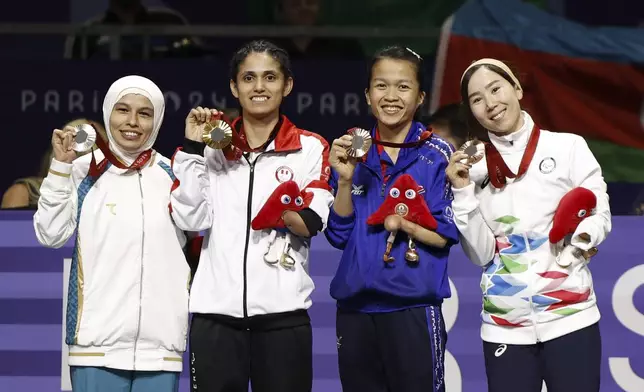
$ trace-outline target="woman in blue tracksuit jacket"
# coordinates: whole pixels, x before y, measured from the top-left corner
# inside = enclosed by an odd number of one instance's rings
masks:
[[[364,161],[358,162],[347,153],[352,137],[347,134],[334,141],[329,160],[333,168],[330,183],[336,196],[325,233],[330,243],[343,252],[337,272],[331,284],[331,294],[338,304],[336,328],[341,383],[345,392],[386,392],[444,391],[444,354],[446,339],[445,327],[441,312],[442,300],[450,296],[447,268],[449,250],[458,240],[451,207],[451,189],[444,173],[453,148],[434,134],[428,139],[425,127],[412,119],[426,96],[422,90],[422,58],[408,48],[393,46],[379,51],[372,61],[367,89],[364,93],[378,124],[371,131],[371,139],[383,141],[389,146],[372,145]],[[405,173],[411,175],[424,192],[420,191],[438,224],[436,231],[431,231],[395,215],[387,218],[384,226],[368,226],[366,221],[381,205],[395,180]],[[398,231],[390,254],[396,260],[390,263],[382,261],[390,231]],[[405,256],[410,236],[416,244],[416,251],[420,257],[417,263],[407,262]]]

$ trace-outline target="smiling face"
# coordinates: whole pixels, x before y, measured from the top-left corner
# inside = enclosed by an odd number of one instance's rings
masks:
[[[370,86],[365,92],[367,102],[370,106],[373,115],[377,118],[379,127],[385,127],[391,129],[398,129],[412,122],[415,112],[424,100],[424,93],[420,91],[420,87],[418,79],[418,71],[413,63],[405,60],[383,58],[376,62],[372,68]]]
[[[151,135],[154,123],[154,112],[153,105],[147,97],[137,94],[127,94],[120,99],[114,106],[110,115],[109,122],[110,132],[118,146],[125,151],[135,153],[141,148]]]
[[[514,132],[520,128],[521,120],[521,109],[519,101],[523,96],[523,91],[519,88],[514,86],[507,80],[497,73],[484,66],[478,69],[472,74],[467,86],[468,104],[473,116],[483,127],[492,132],[498,134],[506,134]]]
[[[278,113],[283,98],[289,94],[293,85],[293,79],[285,76],[281,69],[279,62],[265,52],[262,53],[252,52],[240,63],[236,78],[236,80],[230,80],[230,86],[232,94],[238,99],[243,110],[243,114],[258,118],[261,118],[271,114]]]

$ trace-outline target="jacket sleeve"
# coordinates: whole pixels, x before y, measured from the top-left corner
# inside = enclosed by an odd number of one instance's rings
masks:
[[[320,143],[316,143],[307,151],[305,151],[305,166],[304,170],[305,174],[302,186],[305,191],[313,193],[313,198],[308,208],[311,210],[320,218],[322,230],[326,227],[330,208],[333,202],[333,196],[328,181],[329,180],[330,168],[328,160],[329,152],[329,148],[328,144],[323,138],[316,136],[315,138]]]
[[[205,160],[203,153],[205,146],[204,144],[186,140],[183,149],[178,149],[173,156],[171,165],[176,178],[170,194],[170,212],[175,223],[180,229],[188,231],[200,231],[212,228],[214,211],[211,196],[210,182]]]
[[[41,185],[37,210],[33,217],[34,230],[39,243],[49,248],[61,248],[73,234],[77,225],[77,198],[76,180],[73,174],[73,164],[61,162],[53,159],[48,173]]]
[[[452,203],[453,196],[450,184],[445,173],[447,165],[447,161],[441,159],[441,164],[430,166],[436,171],[433,182],[426,191],[427,195],[425,197],[429,208],[438,225],[437,226],[436,232],[448,240],[448,245],[452,245],[459,242],[458,230],[455,224]]]
[[[355,211],[349,216],[339,216],[331,206],[329,213],[328,222],[325,232],[325,235],[329,243],[335,248],[343,250],[351,235],[355,224]],[[335,194],[337,190],[337,173],[332,169],[329,180],[329,184],[332,190],[333,194]]]
[[[479,266],[484,266],[493,260],[496,249],[496,239],[493,232],[484,219],[479,209],[479,202],[475,194],[475,183],[471,182],[465,187],[458,189],[452,187],[454,198],[452,204],[455,222],[458,229],[461,245],[467,257],[475,264]]]
[[[585,219],[580,223],[572,237],[571,244],[583,250],[588,250],[599,245],[605,239],[612,229],[611,214],[607,192],[607,187],[602,174],[602,169],[583,138],[578,136],[573,144],[570,162],[570,167],[571,179],[574,187],[583,187],[592,191],[597,196],[597,204],[595,214]],[[586,242],[577,237],[583,233],[587,233],[590,237],[590,242]]]

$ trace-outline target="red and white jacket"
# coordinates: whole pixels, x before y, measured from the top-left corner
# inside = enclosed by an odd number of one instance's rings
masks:
[[[197,270],[193,280],[190,298],[190,312],[212,314],[242,318],[308,309],[312,303],[310,297],[314,284],[308,273],[310,240],[288,233],[292,248],[289,254],[296,262],[294,268],[288,269],[264,262],[264,256],[275,237],[274,230],[254,231],[250,223],[279,184],[293,179],[299,187],[314,194],[310,207],[321,219],[324,230],[333,197],[328,186],[330,170],[328,161],[329,145],[321,136],[298,128],[283,115],[274,138],[263,151],[249,153],[237,160],[227,160],[222,151],[206,147],[203,155],[191,154],[179,149],[173,158],[172,168],[178,180],[171,194],[172,217],[179,228],[191,231],[206,231]],[[236,129],[240,119],[231,124]]]

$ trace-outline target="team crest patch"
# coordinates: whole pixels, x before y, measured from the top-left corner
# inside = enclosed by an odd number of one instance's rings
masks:
[[[276,179],[281,183],[283,183],[292,180],[294,175],[292,169],[286,166],[281,166],[276,170],[275,175]]]
[[[542,160],[539,165],[539,169],[542,173],[546,174],[550,173],[556,168],[556,164],[555,160],[551,157],[547,157]]]

